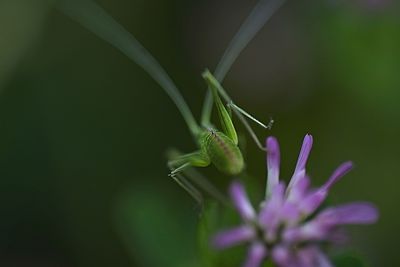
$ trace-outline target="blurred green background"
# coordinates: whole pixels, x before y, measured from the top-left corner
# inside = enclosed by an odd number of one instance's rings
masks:
[[[182,257],[191,261],[195,244],[198,209],[190,197],[167,177],[165,154],[167,148],[176,147],[184,151],[193,151],[195,147],[181,117],[168,97],[148,75],[121,53],[56,10],[47,2],[24,0],[0,0],[0,266],[172,266],[171,257]],[[272,133],[279,138],[282,150],[283,177],[290,177],[304,134],[313,133],[315,142],[308,169],[315,184],[321,184],[340,162],[351,159],[357,167],[333,189],[332,200],[335,204],[355,200],[375,201],[382,213],[377,225],[352,229],[353,244],[376,266],[400,266],[397,249],[400,218],[396,205],[400,202],[398,169],[400,162],[400,9],[397,1],[330,0],[294,1],[289,0],[243,52],[227,76],[224,86],[238,104],[266,122],[272,116],[276,122],[271,132],[258,131],[260,138]],[[101,0],[97,2],[139,39],[155,56],[176,82],[195,113],[199,115],[205,90],[200,74],[205,67],[214,69],[226,46],[256,1],[231,1]],[[248,170],[262,193],[265,174],[264,155],[249,139],[247,146]],[[212,168],[206,173],[215,174]]]

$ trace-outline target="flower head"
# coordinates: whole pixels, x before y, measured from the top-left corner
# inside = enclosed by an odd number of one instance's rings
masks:
[[[249,200],[242,184],[236,181],[232,183],[229,190],[232,201],[243,222],[240,226],[219,232],[213,238],[214,248],[223,249],[243,243],[249,243],[248,255],[243,265],[245,267],[258,267],[268,258],[281,267],[328,267],[332,266],[328,259],[319,247],[320,242],[327,242],[336,243],[341,241],[346,237],[341,231],[340,226],[350,224],[372,224],[378,219],[378,211],[372,204],[364,202],[356,202],[327,208],[321,211],[317,211],[326,198],[331,187],[347,173],[352,169],[352,162],[345,162],[336,169],[328,180],[320,188],[311,188],[310,180],[306,173],[306,165],[313,143],[313,137],[306,134],[292,178],[287,186],[279,180],[280,158],[279,144],[274,137],[268,137],[267,142],[267,162],[268,174],[266,194],[265,200],[261,203],[258,211],[255,210]]]

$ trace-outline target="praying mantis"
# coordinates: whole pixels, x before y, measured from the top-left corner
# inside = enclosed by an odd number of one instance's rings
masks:
[[[195,119],[190,109],[172,80],[158,62],[139,42],[135,37],[119,24],[99,6],[91,0],[64,0],[59,2],[58,7],[66,14],[95,34],[118,49],[146,71],[164,90],[175,104],[179,110],[198,146],[198,150],[193,153],[174,155],[169,158],[168,165],[171,170],[170,176],[197,200],[201,203],[202,195],[181,173],[185,171],[189,171],[193,167],[205,167],[213,164],[219,171],[232,176],[241,173],[245,166],[244,160],[238,145],[238,136],[231,118],[232,113],[236,115],[254,140],[259,148],[265,150],[246,119],[249,119],[267,129],[271,128],[273,121],[271,120],[267,125],[263,124],[233,102],[220,83],[224,78],[237,57],[250,41],[270,18],[283,4],[286,0],[260,0],[238,31],[228,46],[215,70],[214,75],[208,70],[204,71],[202,75],[209,88],[204,101],[200,125]],[[212,195],[218,195],[211,185],[198,174],[194,173],[197,178],[197,184]],[[211,116],[213,104],[215,104],[222,129],[218,130],[211,122]],[[222,99],[226,102],[227,107],[223,104]]]

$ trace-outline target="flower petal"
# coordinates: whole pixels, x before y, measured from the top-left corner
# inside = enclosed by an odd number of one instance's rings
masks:
[[[327,257],[323,252],[316,248],[315,249],[315,262],[316,260],[315,266],[318,267],[333,267],[332,263],[331,263]]]
[[[242,184],[236,181],[231,184],[230,189],[230,195],[235,207],[242,218],[247,221],[249,220],[253,220],[256,218],[256,214],[254,209],[249,200],[244,188]]]
[[[244,264],[243,263],[243,267],[260,267],[263,261],[267,254],[267,251],[265,246],[260,242],[256,242],[251,245],[248,252],[247,258]]]
[[[299,175],[302,177],[297,179],[296,183],[292,186],[291,190],[286,193],[288,194],[287,199],[288,201],[294,203],[298,203],[305,197],[306,193],[308,190],[310,185],[310,181],[309,177],[304,173],[306,172],[299,172]]]
[[[341,178],[351,170],[353,165],[352,162],[348,161],[340,165],[334,172],[328,180],[320,189],[316,190],[308,195],[301,203],[300,209],[307,215],[313,213],[322,203],[326,198],[328,194],[329,189]]]
[[[320,267],[319,265],[315,265],[316,253],[314,247],[305,246],[305,247],[298,249],[296,254],[297,262],[294,266],[303,267]]]
[[[317,240],[329,240],[335,232],[336,226],[346,224],[370,224],[375,222],[378,217],[378,212],[375,206],[369,203],[357,202],[331,208],[321,212],[317,217],[299,227],[294,227],[286,229],[283,234],[284,241],[293,242]]]
[[[300,210],[299,210],[297,205],[294,203],[286,201],[283,206],[281,210],[281,217],[284,221],[285,220],[288,225],[292,225],[299,221],[301,219],[301,215]]]
[[[304,137],[304,138],[302,146],[298,159],[295,170],[295,173],[301,170],[305,169],[306,164],[313,144],[313,139],[312,135],[308,134]]]
[[[305,169],[306,165],[313,143],[313,139],[311,135],[307,134],[304,138],[301,150],[298,159],[294,173],[291,180],[290,181],[288,186],[288,190],[290,191],[293,185],[296,184],[298,179],[305,175]],[[299,176],[299,172],[304,172],[304,174]]]
[[[288,248],[289,247],[287,247],[283,245],[278,245],[274,247],[271,254],[273,260],[277,265],[282,266],[289,266],[289,265],[292,260],[292,256]]]
[[[351,161],[347,161],[347,162],[342,163],[334,172],[325,184],[323,185],[321,189],[324,190],[329,190],[332,186],[334,184],[341,178],[345,175],[353,168],[353,164]]]
[[[301,212],[305,215],[309,215],[313,213],[325,200],[327,196],[327,191],[323,190],[318,190],[311,192],[302,200],[301,200],[299,205],[300,207]]]
[[[291,266],[296,267],[333,267],[333,266],[329,261],[323,252],[316,246],[306,246],[297,250],[297,251]]]
[[[325,240],[330,233],[331,227],[328,227],[324,224],[314,219],[314,220],[310,221],[305,224],[298,227],[293,227],[285,229],[283,233],[283,239],[288,242],[312,241]]]
[[[284,197],[285,187],[283,183],[279,183],[273,190],[271,196],[266,202],[262,208],[259,215],[259,224],[264,228],[266,235],[266,239],[270,241],[275,241],[278,228],[281,218],[281,210],[284,203]]]
[[[266,141],[267,153],[267,166],[268,170],[267,187],[267,198],[271,194],[273,189],[279,182],[280,157],[280,153],[279,144],[276,138],[274,137],[268,137]]]
[[[256,234],[255,230],[251,227],[245,225],[243,226],[242,226],[226,230],[220,232],[215,235],[212,241],[212,246],[217,249],[224,249],[244,242],[249,241],[254,238]]]
[[[373,204],[364,202],[354,202],[352,203],[346,204],[328,209],[322,212],[317,218],[317,220],[320,220],[327,224],[332,224],[336,225],[345,224],[371,224],[376,222],[379,216],[377,208]]]

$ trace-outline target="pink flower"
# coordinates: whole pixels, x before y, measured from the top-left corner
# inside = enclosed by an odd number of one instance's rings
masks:
[[[315,214],[317,210],[325,200],[331,187],[347,173],[352,169],[352,162],[345,162],[336,169],[326,183],[318,188],[311,188],[309,178],[306,173],[306,165],[313,143],[313,137],[306,134],[293,175],[288,186],[279,181],[280,157],[279,145],[275,137],[268,137],[267,142],[267,158],[268,176],[265,200],[261,203],[258,211],[255,210],[249,200],[242,184],[236,181],[230,185],[230,195],[235,207],[243,222],[240,226],[219,232],[213,237],[213,246],[218,249],[223,249],[243,243],[249,243],[249,248],[247,257],[243,267],[259,267],[268,258],[281,267],[331,267],[331,263],[320,248],[321,242],[338,242],[344,238],[339,226],[350,224],[372,224],[378,219],[378,212],[374,205],[364,202],[355,202],[325,209]]]

